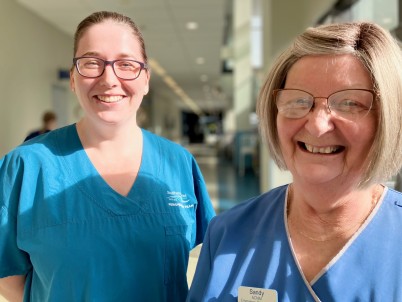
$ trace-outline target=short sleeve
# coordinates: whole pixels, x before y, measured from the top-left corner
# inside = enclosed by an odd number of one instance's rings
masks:
[[[15,275],[25,275],[31,267],[28,254],[18,248],[18,206],[21,190],[23,165],[21,164],[19,159],[16,156],[8,155],[0,160],[0,179],[2,179],[0,193],[0,278]]]
[[[215,212],[212,205],[206,186],[205,182],[199,167],[194,158],[192,158],[193,175],[195,192],[198,204],[196,211],[197,230],[196,239],[196,245],[202,243],[209,223],[211,219],[215,216]]]

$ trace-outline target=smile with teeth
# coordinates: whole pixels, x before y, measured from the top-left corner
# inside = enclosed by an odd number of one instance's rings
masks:
[[[114,103],[119,102],[122,98],[123,100],[123,97],[119,95],[120,96],[104,96],[98,95],[97,98],[103,102],[110,103]]]
[[[306,144],[307,143],[300,143],[304,150],[306,150],[311,153],[330,154],[337,153],[341,151],[342,147],[340,146],[336,146],[318,147],[314,146]]]

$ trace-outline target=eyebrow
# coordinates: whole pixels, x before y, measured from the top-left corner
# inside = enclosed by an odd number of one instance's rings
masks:
[[[87,52],[81,55],[82,56],[99,56],[99,53],[95,52]]]
[[[92,56],[97,57],[101,57],[100,53],[92,51],[90,51],[81,55],[81,57],[90,57]],[[138,59],[130,55],[123,53],[122,53],[117,56],[117,59],[127,59],[138,60]]]

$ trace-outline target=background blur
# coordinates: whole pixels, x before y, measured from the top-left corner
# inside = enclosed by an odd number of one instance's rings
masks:
[[[323,23],[358,20],[372,20],[388,29],[396,36],[400,34],[399,16],[400,7],[399,0],[244,0],[89,0],[0,0],[0,40],[0,87],[2,94],[0,117],[0,157],[22,142],[29,131],[40,126],[42,113],[46,110],[53,110],[57,113],[59,127],[75,122],[80,118],[81,112],[78,103],[69,88],[69,71],[72,65],[73,49],[73,34],[79,21],[94,11],[103,10],[117,11],[132,17],[142,30],[147,48],[151,70],[151,90],[143,102],[139,118],[143,127],[183,145],[197,157],[206,179],[216,210],[220,212],[243,200],[291,180],[288,173],[279,171],[271,160],[258,136],[255,105],[261,83],[272,61],[290,42],[295,36],[307,27]]]
[[[237,203],[274,187],[291,181],[290,174],[278,170],[258,137],[255,104],[260,86],[272,61],[290,42],[293,38],[307,27],[323,23],[359,20],[374,21],[388,29],[397,37],[401,36],[400,21],[400,0],[158,0],[0,0],[0,90],[2,94],[0,117],[0,157],[21,143],[30,130],[40,127],[42,114],[46,109],[57,112],[59,127],[75,122],[81,117],[81,113],[78,103],[69,88],[69,71],[72,65],[73,49],[73,34],[79,21],[94,11],[109,10],[120,12],[133,18],[143,32],[151,69],[151,90],[142,105],[139,119],[143,127],[183,145],[195,155],[200,165],[217,212],[224,211]]]

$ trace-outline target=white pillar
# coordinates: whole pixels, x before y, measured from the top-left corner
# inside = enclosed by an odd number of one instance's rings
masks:
[[[234,0],[233,5],[233,33],[234,41],[233,50],[234,58],[233,79],[234,83],[233,102],[233,107],[235,115],[236,125],[236,131],[242,131],[249,130],[250,126],[249,119],[250,113],[254,111],[254,101],[252,100],[253,90],[253,76],[251,60],[251,29],[252,7],[253,1]]]

